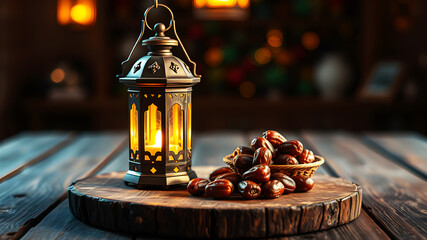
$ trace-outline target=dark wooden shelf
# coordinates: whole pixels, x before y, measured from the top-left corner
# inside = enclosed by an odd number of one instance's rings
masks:
[[[275,100],[270,100],[262,98],[246,99],[235,97],[216,96],[214,97],[201,97],[193,99],[193,122],[195,130],[236,129],[261,129],[265,128],[299,130],[304,128],[315,129],[341,129],[354,131],[378,129],[383,130],[395,127],[399,127],[399,123],[404,122],[406,126],[412,126],[422,133],[426,130],[424,124],[427,120],[427,114],[419,111],[419,109],[427,109],[427,104],[417,104],[410,102],[397,102],[393,103],[357,101],[353,99],[339,100],[326,100],[318,98],[287,98]],[[114,129],[127,128],[128,122],[126,97],[101,100],[94,99],[83,101],[51,101],[39,99],[34,99],[26,102],[25,107],[28,117],[28,124],[30,129],[37,129],[61,126],[60,121],[66,121],[81,122],[82,128],[95,129],[110,128]]]

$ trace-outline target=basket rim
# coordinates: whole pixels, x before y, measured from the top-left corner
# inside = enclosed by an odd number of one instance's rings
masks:
[[[299,169],[315,167],[317,167],[323,164],[325,161],[323,157],[318,155],[315,155],[315,162],[306,164],[288,165],[269,165],[270,168],[275,169],[282,169],[286,168]],[[232,154],[230,154],[223,157],[223,162],[229,165],[232,164],[232,158],[233,160]]]

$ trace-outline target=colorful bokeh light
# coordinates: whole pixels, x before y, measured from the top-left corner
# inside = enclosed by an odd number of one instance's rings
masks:
[[[282,50],[276,57],[275,59],[278,64],[286,66],[291,64],[293,60],[293,57],[291,52],[287,50]]]
[[[211,66],[212,67],[217,66],[222,63],[224,56],[223,52],[221,48],[214,47],[207,50],[204,55],[204,59],[207,65]]]
[[[257,50],[256,51],[254,55],[254,59],[256,63],[263,65],[268,63],[271,59],[271,53],[269,49],[267,48],[261,48]]]
[[[241,83],[239,87],[239,91],[242,97],[243,96],[245,98],[250,98],[254,96],[256,91],[256,87],[254,83],[247,81],[245,81]]]
[[[59,83],[63,81],[65,77],[65,71],[61,68],[57,68],[55,69],[51,72],[50,77],[52,81],[52,82],[57,83]]]
[[[71,8],[70,15],[72,20],[80,24],[86,25],[91,23],[92,21],[93,16],[92,15],[92,10],[90,6],[86,4],[77,4]]]
[[[273,30],[268,31],[267,36],[267,40],[268,44],[272,47],[280,47],[282,44],[283,39],[283,35],[281,31],[276,29],[271,29]]]
[[[319,45],[320,41],[318,34],[313,32],[307,32],[303,34],[301,38],[301,42],[304,48],[305,48],[308,50],[312,50],[316,49]]]
[[[57,19],[58,23],[62,25],[75,24],[86,25],[90,25],[94,23],[96,18],[96,0],[78,0],[74,1],[68,0],[58,0],[57,11]]]

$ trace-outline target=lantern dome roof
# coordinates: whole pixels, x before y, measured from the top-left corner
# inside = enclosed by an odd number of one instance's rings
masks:
[[[147,55],[142,57],[134,63],[127,75],[119,78],[121,83],[132,86],[132,85],[142,87],[189,87],[201,81],[199,76],[194,76],[187,64],[182,60],[172,54],[170,50],[173,46],[178,46],[178,41],[170,38],[164,34],[165,26],[161,23],[155,25],[154,30],[157,33],[152,37],[143,41],[142,46],[148,46],[149,51]]]
[[[191,86],[201,81],[200,78],[193,75],[186,63],[185,63],[180,59],[174,56],[152,56],[148,55],[141,58],[135,62],[126,76],[120,78],[120,82],[126,84],[135,84],[140,86],[144,85],[151,86],[157,85],[161,86],[168,85],[166,86],[178,85],[176,86],[187,85]]]

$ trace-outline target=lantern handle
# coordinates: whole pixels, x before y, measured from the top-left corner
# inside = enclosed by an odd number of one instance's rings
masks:
[[[142,20],[142,24],[141,31],[129,55],[127,59],[121,63],[122,69],[122,73],[121,75],[117,75],[117,77],[121,77],[126,75],[125,67],[126,63],[128,63],[133,54],[134,51],[137,46],[137,45],[141,40],[143,36],[145,31],[145,27],[147,26],[147,28],[153,31],[153,30],[149,25],[147,20],[147,16],[149,12],[153,7],[158,8],[156,7],[161,6],[165,8],[170,12],[171,16],[170,24],[169,25],[166,29],[165,31],[167,31],[173,26],[174,33],[177,40],[189,63],[193,64],[193,75],[197,77],[202,77],[196,73],[196,69],[197,65],[194,61],[192,61],[184,47],[178,35],[176,30],[176,26],[173,12],[170,8],[163,4],[158,4],[158,0],[153,0],[156,2],[151,7],[147,8],[144,14],[144,20]]]
[[[197,65],[194,61],[191,60],[184,47],[178,35],[176,30],[176,26],[173,12],[172,11],[169,7],[163,4],[158,4],[158,0],[154,0],[155,3],[145,11],[144,16],[145,23],[148,29],[150,29],[152,31],[154,30],[149,26],[147,18],[149,11],[155,7],[157,8],[159,6],[166,8],[169,12],[171,16],[170,24],[169,25],[166,29],[165,32],[167,31],[173,26],[174,33],[177,40],[189,63],[191,63],[193,66],[193,75],[197,77],[201,77],[201,75],[199,75],[196,73],[196,69]]]
[[[173,19],[172,18],[172,23],[175,36],[179,43],[179,44],[187,59],[193,66],[193,75],[197,77],[201,77],[201,75],[198,75],[196,72],[197,64],[193,61],[191,59],[186,51],[186,50],[179,37],[177,33],[176,28],[175,20]]]
[[[141,31],[134,45],[133,46],[131,51],[127,59],[121,63],[122,71],[123,72],[119,75],[116,76],[119,77],[125,76],[126,73],[125,68],[126,63],[128,63],[133,54],[134,51],[138,44],[141,40],[143,36],[145,31],[145,26],[146,24],[143,19],[142,22]]]
[[[145,13],[144,14],[144,18],[146,25],[149,30],[154,31],[149,25],[147,18],[149,11],[153,9],[154,7],[157,8],[159,6],[166,8],[169,12],[171,16],[171,19],[169,25],[166,29],[165,31],[167,31],[171,28],[173,20],[174,20],[174,15],[171,9],[165,5],[163,4],[159,4],[158,5],[157,0],[155,1],[155,5],[153,5],[146,9]]]

